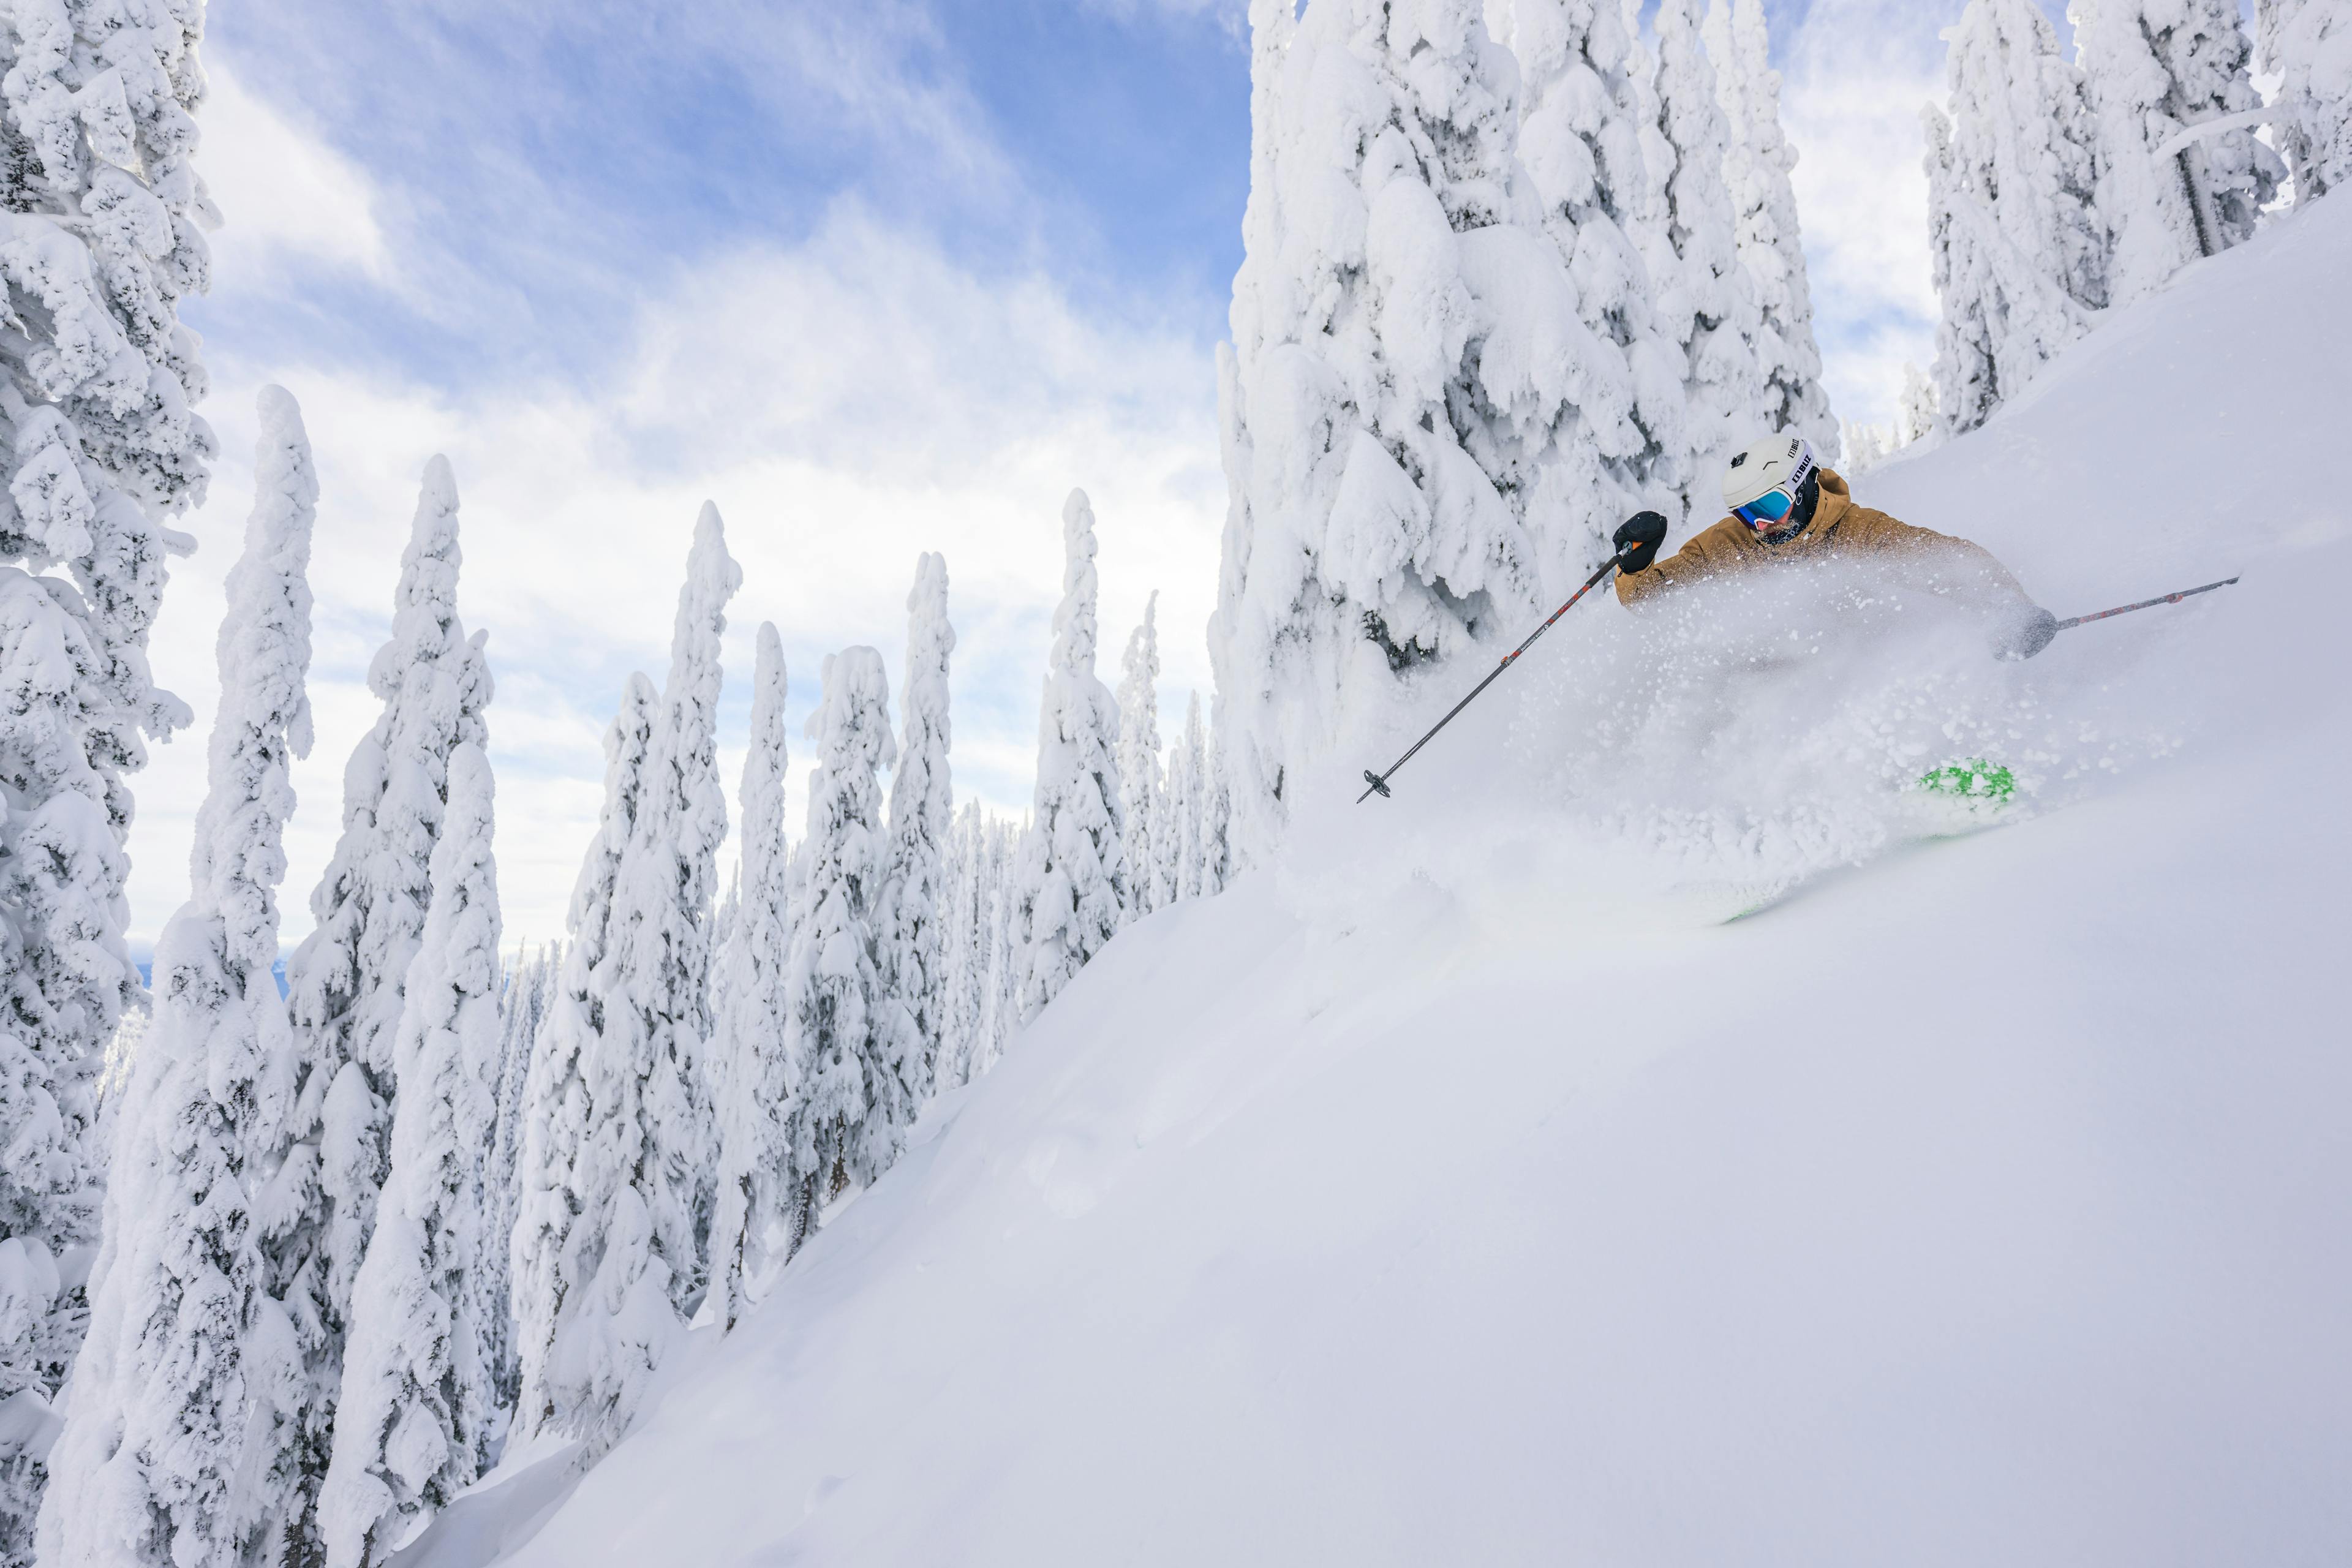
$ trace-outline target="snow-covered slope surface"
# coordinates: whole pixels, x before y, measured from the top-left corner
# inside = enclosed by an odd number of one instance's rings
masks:
[[[2084,343],[1980,435],[1871,475],[1864,500],[1990,544],[2062,616],[2242,572],[2238,588],[2067,634],[2030,666],[1989,663],[1972,626],[1881,583],[1831,579],[1690,602],[1655,618],[1581,606],[1512,679],[1400,777],[1396,801],[1351,806],[1353,767],[1386,762],[1399,737],[1371,736],[1322,785],[1289,864],[1124,932],[983,1081],[937,1109],[928,1140],[822,1234],[729,1343],[698,1345],[640,1425],[513,1560],[528,1564],[1670,1563],[2322,1563],[2352,1554],[2352,1023],[2347,1023],[2352,524],[2343,460],[2352,423],[2352,195],[2210,264]],[[1930,764],[1977,754],[2013,765],[2029,795],[1988,832],[1897,787]]]

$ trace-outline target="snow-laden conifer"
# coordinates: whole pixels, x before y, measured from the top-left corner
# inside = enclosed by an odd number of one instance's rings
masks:
[[[2260,207],[2273,196],[2283,169],[2250,127],[2199,139],[2175,153],[2163,150],[2180,132],[2197,123],[2260,109],[2262,100],[2250,78],[2252,47],[2242,26],[2236,0],[2073,0],[2068,12],[2096,131],[2098,206],[2113,242],[2111,302],[2126,306],[2152,293],[2187,262],[2242,242],[2253,233]]]
[[[1034,1017],[1123,924],[1129,894],[1123,849],[1123,793],[1116,751],[1119,718],[1112,695],[1095,675],[1097,599],[1094,515],[1084,491],[1073,491],[1064,509],[1066,566],[1064,595],[1053,621],[1055,636],[1043,688],[1033,821],[1023,842],[1014,893],[1019,953],[1018,1022]]]
[[[409,971],[431,900],[431,857],[442,825],[449,755],[460,745],[482,746],[491,683],[479,638],[468,639],[455,606],[460,563],[457,492],[448,463],[437,455],[425,465],[418,505],[395,592],[391,636],[371,661],[368,684],[383,707],[345,768],[341,837],[310,902],[316,926],[286,964],[299,1057],[299,1103],[311,1152],[301,1163],[303,1180],[267,1237],[277,1289],[295,1308],[312,1386],[305,1402],[302,1475],[286,1512],[307,1526],[327,1463],[355,1281],[374,1223],[396,1083],[394,1044]]]
[[[578,1037],[573,1063],[588,1115],[573,1143],[568,1186],[573,1212],[560,1254],[566,1261],[544,1385],[532,1386],[532,1345],[524,1344],[526,1409],[577,1436],[594,1456],[625,1433],[650,1374],[705,1280],[702,1248],[716,1184],[715,1131],[700,1076],[709,1038],[709,927],[727,809],[717,770],[715,731],[725,607],[741,582],[716,509],[707,503],[698,517],[675,620],[669,676],[663,689],[588,986],[593,1026]],[[526,1215],[522,1231],[548,1224],[556,1216]]]
[[[1213,741],[1203,799],[1201,858],[1201,894],[1213,897],[1224,889],[1240,869],[1232,843],[1233,799],[1229,771],[1223,741]]]
[[[1643,154],[1643,130],[1647,118],[1644,68],[1621,7],[1598,0],[1496,0],[1487,12],[1504,24],[1521,72],[1518,153],[1541,210],[1541,224],[1566,260],[1580,319],[1591,339],[1563,344],[1575,357],[1569,397],[1579,413],[1561,447],[1538,462],[1546,473],[1572,461],[1573,485],[1549,490],[1536,506],[1533,523],[1555,580],[1575,574],[1625,514],[1684,485],[1688,460],[1684,364],[1678,343],[1663,334],[1653,310],[1654,282],[1643,251],[1664,223],[1664,193]],[[1601,489],[1583,467],[1588,450],[1601,459]],[[1564,520],[1553,509],[1561,502],[1575,510]]]
[[[957,816],[947,855],[946,883],[949,892],[945,936],[947,957],[942,1040],[935,1087],[941,1091],[969,1082],[974,1062],[983,1052],[982,1033],[986,1022],[989,952],[989,821],[978,802],[968,802]]]
[[[660,708],[659,696],[643,674],[631,674],[604,742],[606,771],[604,805],[569,906],[562,970],[534,1047],[524,1094],[523,1149],[517,1175],[518,1212],[510,1240],[510,1290],[520,1387],[513,1425],[525,1436],[565,1429],[582,1395],[605,1321],[583,1314],[606,1247],[605,1227],[616,1196],[601,1184],[613,1178],[614,1164],[590,1156],[591,1129],[610,1125],[597,1119],[606,994],[614,975],[610,922],[617,872],[640,809]],[[650,1365],[673,1322],[661,1285],[640,1279],[629,1282],[622,1327],[635,1330],[634,1355]]]
[[[955,637],[949,617],[948,578],[943,556],[923,553],[908,599],[909,622],[906,683],[902,694],[902,736],[890,787],[888,864],[875,918],[883,984],[911,1016],[921,1047],[914,1090],[919,1103],[929,1096],[944,1027],[946,964],[942,906],[945,902],[944,844],[953,824],[949,675]]]
[[[1206,742],[1200,696],[1196,691],[1190,699],[1184,729],[1169,757],[1166,801],[1157,854],[1162,900],[1170,903],[1202,895],[1202,833],[1207,779]]]
[[[309,751],[311,596],[306,576],[319,489],[295,400],[274,385],[260,393],[255,498],[216,647],[221,692],[191,858],[191,897],[167,926],[155,954],[155,1012],[123,1087],[103,1247],[89,1282],[90,1331],[73,1374],[62,1435],[47,1457],[52,1479],[40,1518],[40,1561],[68,1568],[278,1562],[285,1543],[278,1490],[294,1467],[299,1403],[306,1391],[294,1327],[273,1298],[258,1237],[292,1132],[293,1041],[275,982],[285,826],[294,806],[289,763]],[[14,1213],[0,1255],[0,1279],[23,1316],[26,1274],[58,1284],[48,1240]],[[39,1400],[37,1384],[8,1389],[16,1401]],[[9,1542],[8,1561],[28,1561],[22,1538]],[[12,1148],[11,1176],[26,1151]]]
[[[2336,0],[2255,0],[2257,36],[2262,70],[2279,79],[2274,102],[2283,114],[2273,132],[2294,180],[2297,204],[2352,182],[2352,15]]]
[[[475,1272],[485,1248],[482,1176],[494,1119],[500,919],[493,850],[493,782],[487,754],[468,742],[448,756],[446,812],[433,854],[431,902],[406,983],[394,1050],[400,1089],[392,1128],[390,1167],[355,1293],[347,1338],[331,1461],[318,1503],[329,1568],[356,1568],[386,1561],[415,1521],[443,1508],[478,1476],[488,1453],[496,1400],[488,1328],[481,1320]]]
[[[1118,714],[1118,763],[1123,805],[1122,841],[1124,860],[1129,871],[1127,913],[1130,921],[1150,913],[1163,901],[1159,895],[1159,843],[1163,808],[1157,686],[1160,664],[1156,632],[1157,591],[1148,599],[1144,618],[1130,635],[1122,662],[1122,677],[1117,696]]]
[[[982,916],[987,946],[982,1022],[965,1073],[967,1080],[985,1074],[1000,1058],[1021,1017],[1020,990],[1023,949],[1020,942],[1018,893],[1015,879],[1027,825],[991,820],[985,833]]]
[[[1786,141],[1780,117],[1780,76],[1769,64],[1769,40],[1762,0],[1710,0],[1703,31],[1733,140],[1725,169],[1737,213],[1738,253],[1755,288],[1759,321],[1756,342],[1763,392],[1762,422],[1767,429],[1795,429],[1824,454],[1836,451],[1840,433],[1821,380],[1821,363],[1790,172],[1798,156]]]
[[[895,761],[886,670],[878,651],[857,646],[828,657],[823,669],[821,702],[807,729],[818,746],[804,837],[799,854],[796,921],[786,979],[788,1050],[803,1075],[791,1134],[796,1199],[787,1221],[786,1254],[799,1244],[827,1201],[870,1183],[895,1161],[916,1111],[919,1047],[908,1012],[881,984],[874,906],[887,866],[878,771]]]
[[[1935,384],[1916,363],[1906,362],[1899,402],[1895,439],[1898,446],[1906,447],[1933,438],[1940,426]]]
[[[1475,0],[1319,0],[1300,16],[1278,0],[1253,4],[1252,184],[1232,311],[1233,353],[1220,358],[1221,428],[1230,495],[1212,649],[1250,842],[1264,847],[1279,837],[1301,766],[1333,744],[1342,720],[1371,719],[1400,702],[1407,671],[1465,648],[1493,626],[1518,624],[1536,604],[1543,559],[1583,560],[1615,524],[1593,479],[1600,458],[1639,450],[1624,356],[1585,325],[1559,246],[1545,234],[1516,154],[1518,119],[1510,56],[1489,37]]]
[[[1694,0],[1663,0],[1656,16],[1658,138],[1665,155],[1664,202],[1670,268],[1658,279],[1655,309],[1662,331],[1684,354],[1687,453],[1685,514],[1696,508],[1712,516],[1716,500],[1708,491],[1731,450],[1751,438],[1761,414],[1762,388],[1757,345],[1759,320],[1754,285],[1739,257],[1736,211],[1725,174],[1731,141],[1712,66],[1700,42]]]
[[[490,1340],[489,1352],[500,1408],[512,1410],[520,1387],[510,1276],[511,1239],[519,1212],[520,1160],[526,1131],[526,1089],[533,1047],[551,1007],[562,958],[560,942],[520,953],[501,989],[495,1128],[484,1176],[484,1241],[477,1255],[478,1311]]]
[[[770,1260],[769,1236],[790,1216],[796,1190],[793,1181],[791,1134],[803,1072],[793,1054],[786,991],[793,928],[784,799],[789,757],[785,712],[787,676],[779,633],[764,622],[757,633],[750,741],[739,793],[741,851],[737,916],[721,960],[728,979],[724,1010],[714,1020],[713,1057],[726,1064],[727,1092],[718,1108],[720,1140],[716,1208],[711,1235],[711,1290],[719,1324],[731,1329],[746,1304],[746,1286]]]

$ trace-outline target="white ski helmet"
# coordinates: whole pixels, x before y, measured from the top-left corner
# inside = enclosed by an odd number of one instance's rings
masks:
[[[1818,471],[1811,445],[1801,436],[1787,433],[1757,438],[1730,458],[1721,486],[1726,507],[1736,518],[1753,528],[1769,531],[1788,516],[1805,480]]]

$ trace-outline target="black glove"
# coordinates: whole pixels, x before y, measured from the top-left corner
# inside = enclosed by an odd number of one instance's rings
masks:
[[[2059,631],[2057,618],[2046,609],[2030,604],[2021,607],[2005,619],[1996,638],[1995,650],[1997,658],[2011,660],[2030,659],[2048,646]]]
[[[1626,573],[1637,573],[1648,568],[1653,563],[1668,530],[1667,521],[1657,512],[1645,510],[1633,515],[1618,529],[1612,538],[1621,570]]]

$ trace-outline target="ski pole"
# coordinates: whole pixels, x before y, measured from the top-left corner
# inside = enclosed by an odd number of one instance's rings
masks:
[[[2179,591],[2145,601],[2059,621],[2053,629],[2062,630],[2121,615],[2159,605],[2177,603],[2187,597],[2210,592],[2221,587],[2236,584],[2240,579],[2234,576],[2229,579]]]
[[[1579,590],[1515,648],[1435,725],[1412,744],[1384,773],[1364,773],[1369,787],[1355,804],[1360,804],[1376,792],[1384,798],[1391,798],[1387,781],[1494,681],[1588,593],[1621,564],[1621,556],[1612,556],[1590,577]]]

